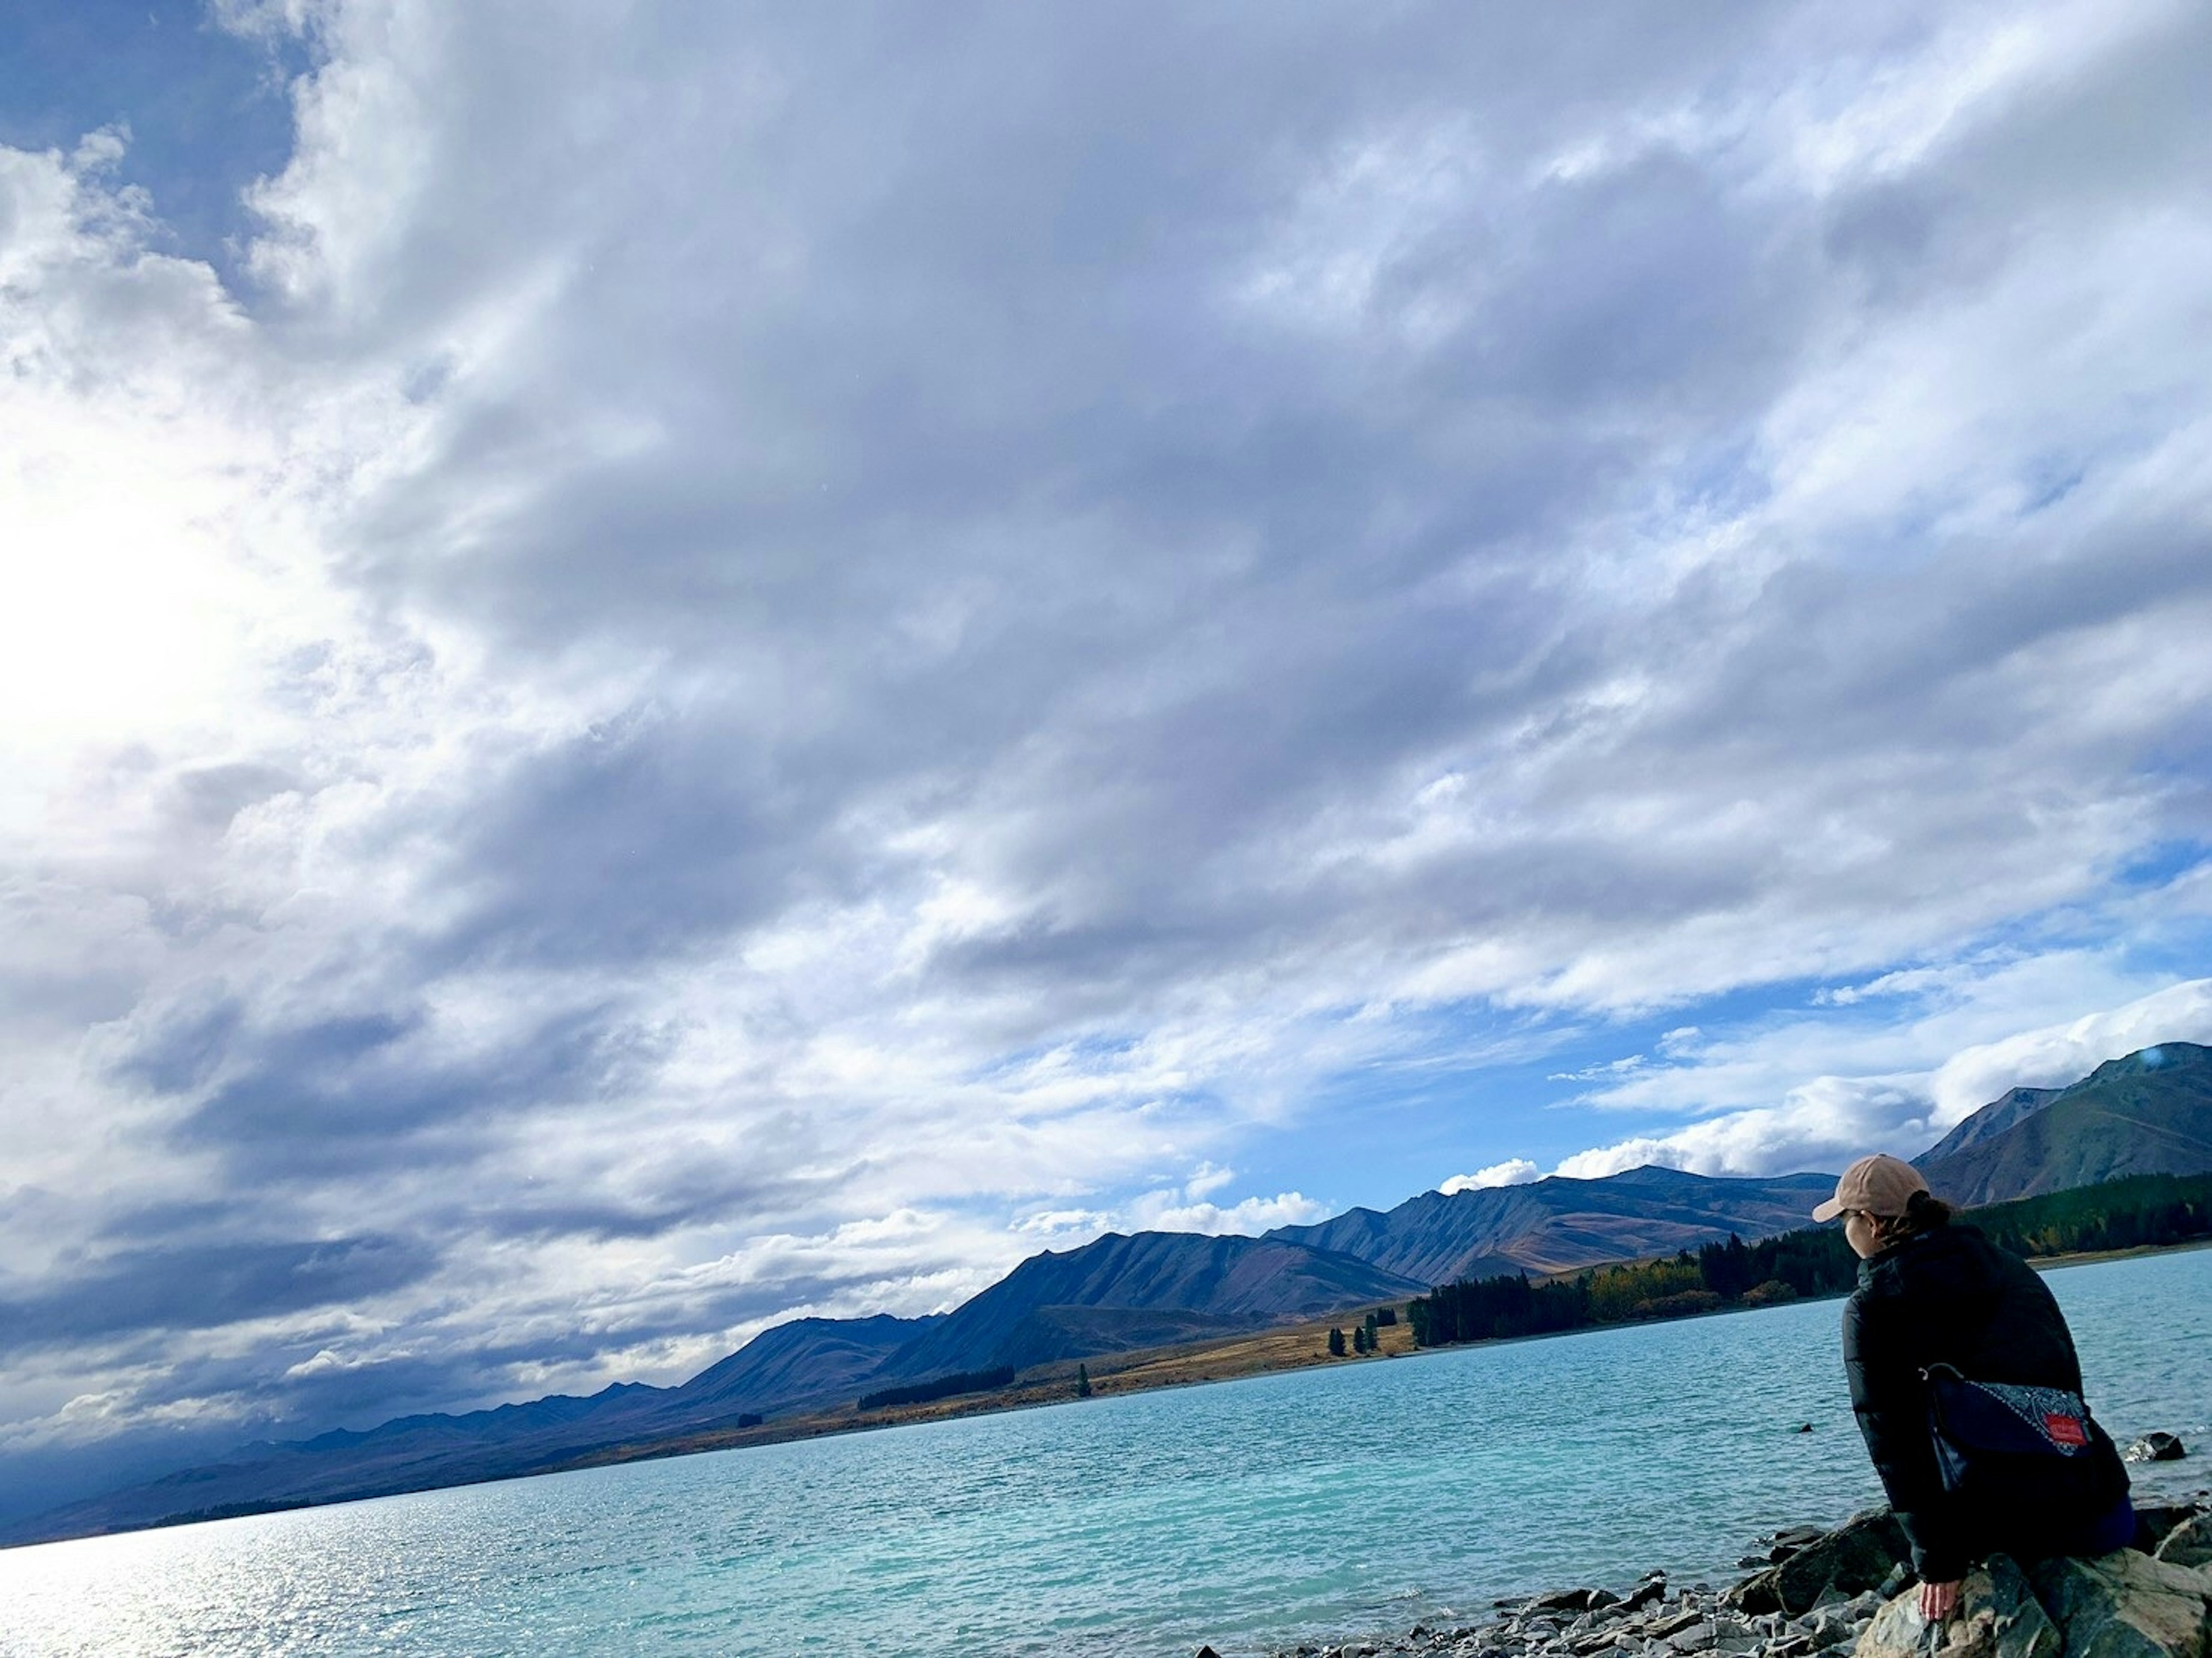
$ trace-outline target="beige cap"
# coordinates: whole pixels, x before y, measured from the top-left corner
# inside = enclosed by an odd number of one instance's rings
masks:
[[[1811,1213],[1814,1220],[1826,1222],[1850,1209],[1883,1217],[1901,1217],[1906,1212],[1913,1194],[1929,1191],[1924,1178],[1911,1164],[1887,1154],[1875,1154],[1854,1162],[1839,1180],[1834,1198],[1816,1206]]]

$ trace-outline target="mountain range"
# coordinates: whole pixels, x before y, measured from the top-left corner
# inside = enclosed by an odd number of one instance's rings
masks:
[[[1542,1274],[1668,1253],[1737,1235],[1747,1241],[1802,1227],[1836,1178],[1825,1173],[1737,1180],[1648,1166],[1597,1179],[1548,1178],[1510,1187],[1423,1193],[1385,1212],[1359,1207],[1316,1224],[1281,1227],[1259,1238],[1155,1232],[1106,1236],[1069,1251],[1039,1253],[951,1313],[921,1318],[798,1319],[772,1328],[676,1388],[620,1383],[585,1398],[558,1396],[462,1415],[422,1415],[286,1444],[253,1443],[222,1461],[46,1514],[14,1529],[7,1541],[82,1534],[189,1516],[356,1497],[511,1476],[573,1464],[612,1448],[667,1443],[737,1426],[738,1418],[847,1406],[865,1392],[956,1374],[1047,1365],[1250,1332],[1407,1298],[1444,1281],[1522,1272]],[[2066,1089],[2014,1089],[1969,1117],[1917,1160],[1939,1194],[1962,1205],[1989,1203],[2135,1174],[2212,1171],[2212,1048],[2171,1042],[2112,1061]]]
[[[2191,1175],[2212,1170],[2212,1048],[2172,1042],[2106,1062],[2075,1084],[2057,1090],[2016,1089],[1978,1111],[1915,1161],[1938,1196],[1969,1206],[2070,1188],[2136,1175]]]

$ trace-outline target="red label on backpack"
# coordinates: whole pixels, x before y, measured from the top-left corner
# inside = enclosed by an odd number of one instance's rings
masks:
[[[2063,1445],[2079,1448],[2087,1444],[2086,1434],[2080,1419],[2069,1415],[2051,1413],[2044,1417],[2044,1427],[2051,1442]]]

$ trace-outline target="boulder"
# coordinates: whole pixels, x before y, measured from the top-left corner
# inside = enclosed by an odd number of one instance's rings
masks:
[[[2162,1461],[2180,1460],[2188,1455],[2186,1448],[2177,1436],[2165,1431],[2154,1431],[2135,1440],[2124,1453],[2125,1460],[2131,1461]]]
[[[1782,1612],[1796,1617],[1812,1608],[1830,1588],[1846,1597],[1880,1588],[1910,1552],[1902,1528],[1888,1509],[1875,1509],[1855,1515],[1844,1526],[1802,1546],[1780,1563],[1734,1586],[1724,1597],[1726,1603],[1747,1612]]]
[[[2131,1549],[2090,1559],[2059,1558],[2036,1566],[2032,1580],[2042,1605],[2064,1632],[2063,1658],[2207,1658],[2212,1652],[2212,1573],[2152,1558]]]
[[[2157,1560],[2185,1567],[2202,1569],[2212,1566],[2212,1513],[2196,1513],[2166,1532],[2153,1551]]]
[[[1664,1600],[1667,1592],[1667,1582],[1663,1574],[1654,1574],[1638,1584],[1621,1602],[1622,1611],[1632,1613]]]
[[[2172,1531],[2200,1512],[2198,1505],[2186,1502],[2171,1503],[2147,1501],[2134,1503],[2137,1527],[2130,1546],[2145,1553],[2155,1553],[2159,1544]]]
[[[1593,1591],[1586,1588],[1573,1588],[1538,1595],[1526,1604],[1528,1609],[1536,1612],[1581,1612],[1588,1610]]]
[[[2039,1602],[2026,1575],[2013,1560],[1999,1554],[1963,1582],[1958,1615],[1939,1632],[1931,1631],[1918,1611],[1918,1588],[1889,1600],[1876,1614],[1856,1649],[1859,1658],[1902,1658],[1902,1655],[1931,1649],[1942,1658],[2062,1658],[2064,1637]]]

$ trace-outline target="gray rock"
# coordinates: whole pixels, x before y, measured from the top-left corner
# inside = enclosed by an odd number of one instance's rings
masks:
[[[1531,1609],[1538,1611],[1580,1612],[1588,1609],[1592,1591],[1585,1587],[1555,1591],[1536,1596],[1527,1604]]]
[[[1767,1563],[1778,1564],[1793,1554],[1820,1540],[1826,1534],[1816,1527],[1798,1526],[1778,1528],[1766,1541],[1770,1544]]]
[[[2064,1558],[2040,1563],[2030,1576],[2039,1601],[2063,1632],[2063,1658],[2204,1658],[2212,1649],[2212,1573],[2152,1558],[2131,1549],[2090,1559]]]
[[[2186,1448],[2177,1436],[2165,1431],[2154,1431],[2135,1440],[2124,1453],[2124,1459],[2130,1461],[2160,1461],[2181,1460],[2188,1455]]]
[[[1716,1643],[1717,1634],[1713,1625],[1701,1618],[1665,1637],[1665,1645],[1674,1652],[1686,1655],[1705,1651],[1712,1648]]]
[[[1942,1626],[1931,1625],[1919,1612],[1917,1588],[1889,1600],[1877,1612],[1860,1639],[1853,1658],[2063,1658],[2063,1637],[2043,1608],[2017,1564],[2000,1555],[1964,1580],[1957,1616]]]
[[[1853,1639],[1856,1632],[1856,1626],[1846,1619],[1838,1618],[1825,1620],[1808,1637],[1813,1650],[1820,1651],[1841,1645]]]
[[[2212,1514],[2198,1513],[2185,1520],[2166,1533],[2155,1546],[2154,1558],[2163,1562],[2189,1568],[2212,1567]]]
[[[2200,1505],[2187,1501],[2165,1502],[2148,1498],[2132,1501],[2136,1521],[2136,1532],[2130,1546],[2145,1553],[2154,1553],[2158,1543],[2171,1531],[2200,1512]]]
[[[1750,1612],[1780,1611],[1795,1615],[1811,1608],[1832,1588],[1848,1596],[1878,1588],[1909,1552],[1901,1527],[1887,1509],[1860,1513],[1842,1527],[1795,1551],[1784,1561],[1735,1585],[1725,1595],[1727,1603]]]

